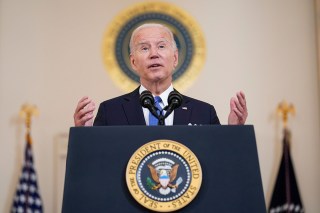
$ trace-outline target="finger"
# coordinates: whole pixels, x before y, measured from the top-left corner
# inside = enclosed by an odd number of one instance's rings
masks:
[[[236,109],[232,112],[234,112],[238,119],[238,120],[237,124],[240,125],[245,124],[247,118],[247,114],[246,113],[242,113],[238,110]]]
[[[88,104],[77,113],[77,116],[81,119],[82,117],[87,115],[88,114],[93,114],[93,113],[95,109],[95,104],[94,106],[93,102],[92,102]]]
[[[87,104],[87,107],[90,107],[95,109],[95,104],[91,99],[90,103]]]
[[[236,116],[240,119],[239,120],[243,117],[243,113],[236,108],[235,109],[234,107],[233,112],[235,112]]]
[[[243,107],[240,103],[238,99],[239,98],[234,98],[234,103],[236,107],[235,108],[242,112],[245,111]]]
[[[77,123],[81,123],[79,124],[83,125],[88,121],[92,119],[93,119],[94,115],[92,110],[91,112],[88,112],[84,114],[80,117],[77,119]]]
[[[245,93],[242,91],[239,92],[240,94],[243,98],[244,100],[245,98]]]
[[[239,101],[243,108],[246,108],[246,101],[245,94],[241,91],[237,93],[237,97]]]
[[[82,109],[88,104],[92,101],[86,96],[82,98],[81,98],[77,105],[75,112],[76,113],[80,111]]]
[[[84,123],[93,118],[93,112],[95,109],[95,103],[90,99],[86,96],[82,98],[79,101],[74,114],[74,120],[75,126],[81,126],[85,125],[86,124]]]
[[[80,118],[82,117],[87,113],[94,110],[95,109],[94,104],[92,107],[91,104],[90,105],[91,101],[92,100],[87,99],[82,102],[78,102],[80,103],[78,104],[75,112],[74,115],[75,118]]]
[[[85,114],[80,120],[80,123],[83,125],[87,122],[91,120],[91,118],[92,120],[94,116],[93,113],[89,113]]]
[[[237,93],[237,97],[239,102],[244,110],[247,111],[246,99],[245,95],[243,91],[241,91]]]
[[[230,111],[233,111],[234,108],[236,108],[235,99],[233,96],[230,100]]]

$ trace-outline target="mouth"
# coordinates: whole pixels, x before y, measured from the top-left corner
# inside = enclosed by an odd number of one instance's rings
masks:
[[[162,65],[158,63],[155,63],[150,65],[149,64],[148,68],[153,68],[162,67]]]

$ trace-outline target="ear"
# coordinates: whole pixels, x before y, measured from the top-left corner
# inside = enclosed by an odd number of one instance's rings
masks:
[[[173,63],[175,69],[178,64],[178,50],[177,48],[174,52],[174,57],[173,55],[174,59],[174,65]]]
[[[133,54],[130,54],[130,60],[131,66],[133,70],[136,70],[136,67],[135,58]]]

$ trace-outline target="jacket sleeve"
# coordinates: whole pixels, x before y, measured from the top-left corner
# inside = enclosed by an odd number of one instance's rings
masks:
[[[211,105],[210,106],[210,124],[215,125],[220,125],[220,122],[214,107]]]
[[[94,121],[93,126],[106,126],[108,125],[107,122],[105,115],[105,112],[104,105],[102,102],[99,106],[98,112],[96,116]]]

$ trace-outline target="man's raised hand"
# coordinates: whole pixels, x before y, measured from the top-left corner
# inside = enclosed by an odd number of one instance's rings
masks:
[[[228,124],[231,125],[241,125],[245,124],[246,118],[247,120],[248,113],[247,109],[246,102],[245,94],[241,91],[239,92],[237,92],[236,97],[232,97],[230,101],[230,113],[228,119]]]
[[[93,124],[93,119],[94,115],[93,113],[95,109],[95,104],[90,98],[86,96],[82,98],[81,98],[77,105],[74,115],[74,125],[77,126],[92,126]]]

